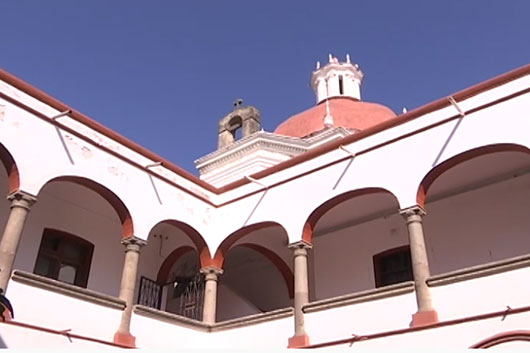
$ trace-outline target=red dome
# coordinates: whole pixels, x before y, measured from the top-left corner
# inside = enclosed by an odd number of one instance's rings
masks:
[[[395,118],[396,114],[389,108],[379,104],[359,101],[349,98],[338,97],[329,99],[330,112],[334,122],[334,127],[341,127],[359,130],[363,130],[388,120]],[[320,130],[324,129],[324,117],[326,113],[326,107],[325,100],[316,106],[291,117],[278,126],[274,132],[276,134],[287,136],[302,138]]]

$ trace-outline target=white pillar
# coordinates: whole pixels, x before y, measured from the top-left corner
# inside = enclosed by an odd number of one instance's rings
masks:
[[[301,347],[309,345],[309,339],[305,331],[304,314],[302,310],[303,306],[309,302],[308,268],[307,261],[307,251],[312,248],[312,245],[304,241],[300,241],[295,243],[289,244],[289,248],[293,250],[294,260],[294,327],[295,331],[294,336],[289,339],[289,348]]]
[[[132,311],[134,303],[134,296],[136,285],[140,248],[148,243],[144,240],[133,236],[122,240],[122,244],[126,247],[124,263],[120,288],[119,297],[127,303],[122,315],[119,328],[114,337],[114,342],[133,347],[135,347],[135,337],[130,334],[130,324],[132,315]]]
[[[6,291],[13,267],[14,262],[22,234],[25,222],[29,213],[31,206],[37,201],[36,197],[20,191],[18,191],[7,196],[7,199],[11,202],[10,207],[10,211],[3,235],[0,244],[0,287],[5,293]]]
[[[216,320],[217,288],[218,278],[223,272],[223,270],[215,267],[204,267],[200,271],[205,277],[205,290],[204,294],[203,315],[203,322],[209,324],[214,324]]]
[[[415,206],[400,211],[400,214],[404,216],[407,224],[414,281],[418,312],[413,315],[411,326],[421,326],[438,322],[437,314],[433,307],[431,298],[430,289],[427,284],[427,280],[430,276],[430,271],[423,230],[422,218],[426,213],[420,206]]]

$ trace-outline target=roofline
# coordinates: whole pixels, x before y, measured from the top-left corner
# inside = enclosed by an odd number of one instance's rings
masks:
[[[342,145],[350,144],[364,138],[411,121],[425,114],[450,106],[451,104],[447,97],[444,97],[414,109],[393,119],[385,121],[372,127],[354,134],[332,141],[293,158],[282,162],[269,168],[251,175],[254,179],[259,179],[288,168],[295,165],[317,157],[333,150],[337,149]],[[493,88],[527,75],[530,74],[530,63],[523,66],[455,93],[451,95],[457,102],[471,97],[481,93],[486,90]],[[243,185],[250,182],[244,178],[226,185],[217,189],[222,193]]]
[[[164,167],[174,172],[180,176],[202,187],[211,192],[218,193],[215,187],[201,180],[195,176],[162,157],[107,127],[51,96],[13,75],[0,68],[0,79],[38,100],[39,100],[57,110],[62,111],[70,110],[72,113],[67,116],[91,128],[109,138],[152,160],[156,162],[161,161]]]
[[[122,135],[70,107],[62,102],[0,68],[0,79],[38,100],[59,111],[71,110],[69,117],[91,128],[105,136],[154,161],[161,162],[164,167],[191,182],[217,195],[221,194],[251,182],[247,179],[243,178],[218,188],[202,180],[155,153],[128,139]],[[314,158],[338,148],[342,145],[353,143],[364,138],[411,121],[423,115],[446,107],[451,104],[447,98],[443,97],[398,116],[394,119],[386,121],[352,135],[333,141],[259,172],[252,174],[252,178],[259,179],[270,175]],[[476,95],[484,91],[506,83],[530,74],[530,63],[457,92],[451,95],[457,102]]]

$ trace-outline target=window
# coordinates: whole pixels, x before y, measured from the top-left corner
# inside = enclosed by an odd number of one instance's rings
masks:
[[[396,248],[390,249],[374,256],[373,258],[374,264],[376,287],[380,287],[398,283],[413,280],[411,261],[409,245]]]
[[[86,288],[94,246],[89,242],[77,236],[64,232],[52,229],[45,229],[42,238],[34,270],[34,273],[43,276],[71,284]]]
[[[344,88],[343,77],[341,74],[339,77],[339,93],[340,95],[344,95]]]

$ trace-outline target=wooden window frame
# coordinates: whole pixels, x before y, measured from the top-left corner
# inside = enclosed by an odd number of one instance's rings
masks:
[[[36,268],[39,258],[42,257],[46,258],[52,261],[54,267],[52,275],[46,277],[58,280],[60,265],[61,263],[77,266],[78,269],[73,284],[80,287],[86,288],[87,286],[93,253],[94,249],[94,245],[90,242],[80,237],[57,229],[45,228],[41,240],[33,272],[36,273]],[[74,244],[82,246],[83,258],[81,261],[76,261],[71,258],[67,258],[63,252],[64,248],[64,244]],[[43,247],[43,243],[46,237],[49,236],[58,237],[60,240],[58,250],[54,251]]]
[[[373,261],[375,280],[375,284],[376,288],[384,287],[392,284],[386,284],[382,283],[383,281],[383,276],[381,268],[381,260],[388,257],[399,253],[408,252],[410,257],[410,245],[404,245],[398,247],[392,248],[384,251],[373,256]],[[412,266],[412,262],[410,268],[411,280],[413,279]],[[396,283],[402,283],[398,282]]]

